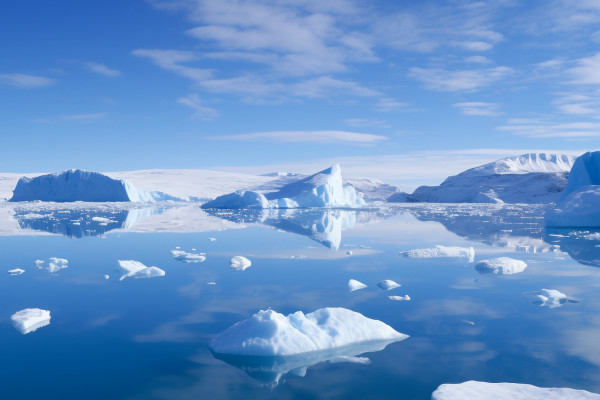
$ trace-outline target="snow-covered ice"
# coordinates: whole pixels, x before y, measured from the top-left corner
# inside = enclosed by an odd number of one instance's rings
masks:
[[[461,258],[465,258],[472,262],[474,261],[475,252],[473,247],[468,248],[456,247],[457,246],[448,247],[440,245],[436,245],[435,247],[431,248],[416,249],[398,253],[402,256],[412,258],[435,258],[442,257]]]
[[[493,383],[473,381],[469,381],[458,384],[446,384],[440,385],[432,395],[431,400],[543,400],[600,400],[600,395],[586,391],[567,388],[542,388],[527,384],[503,383]]]
[[[500,257],[487,260],[483,260],[476,263],[475,268],[480,274],[486,274],[490,273],[499,274],[503,275],[514,274],[522,272],[527,268],[527,264],[525,262],[507,257]]]
[[[563,305],[568,302],[567,296],[563,293],[557,290],[549,289],[544,289],[537,291],[524,293],[524,295],[530,296],[535,298],[537,300],[533,302],[542,306],[546,306],[550,308],[554,308],[559,307]]]
[[[382,281],[381,281],[376,285],[380,288],[384,290],[390,290],[401,286],[401,285],[391,280],[384,280]]]
[[[47,270],[52,273],[56,273],[57,272],[61,269],[67,268],[68,266],[68,260],[53,257],[49,259],[49,262]],[[37,261],[36,264],[37,266]]]
[[[342,308],[324,308],[305,315],[301,311],[285,316],[272,310],[260,311],[251,318],[238,323],[229,328],[212,341],[209,346],[211,350],[217,353],[251,356],[282,356],[300,354],[336,348],[363,342],[383,340],[402,340],[408,337],[380,321],[370,319],[358,313]]]
[[[173,250],[169,252],[173,255],[173,256],[175,260],[184,262],[185,263],[194,263],[203,262],[207,259],[204,253],[199,254],[189,253],[184,251],[178,250]]]
[[[402,301],[406,300],[406,301],[410,300],[410,297],[407,295],[403,296],[389,296],[388,295],[389,299],[397,301]]]
[[[109,279],[109,275],[104,275],[105,280],[106,279]]]
[[[237,270],[243,271],[251,266],[251,261],[246,258],[242,256],[236,256],[231,259],[231,267]]]
[[[362,178],[360,179],[346,179],[345,183],[352,186],[365,198],[374,201],[383,201],[387,199],[399,189],[396,186],[390,185],[378,179],[372,179]]]
[[[34,308],[29,308],[18,312],[11,316],[11,322],[14,328],[23,334],[27,334],[36,330],[39,328],[50,324],[50,311]]]
[[[159,268],[152,266],[138,271],[131,275],[134,278],[151,278],[165,275],[165,271]]]
[[[160,276],[164,276],[166,272],[156,267],[147,267],[140,262],[132,260],[119,260],[118,262],[120,270],[123,274],[120,279],[121,281],[127,277],[142,278],[150,278]]]
[[[348,286],[351,292],[352,291],[359,290],[367,287],[368,286],[356,280],[352,279],[350,279],[348,283]]]
[[[18,269],[9,270],[8,273],[10,275],[19,275],[26,271],[22,270],[24,269],[16,268]]]

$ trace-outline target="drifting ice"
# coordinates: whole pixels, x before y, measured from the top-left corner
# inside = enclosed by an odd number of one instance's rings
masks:
[[[174,256],[175,260],[184,262],[185,263],[192,263],[203,262],[207,259],[206,258],[204,254],[200,254],[188,253],[184,251],[174,250],[169,252]]]
[[[23,273],[24,272],[25,272],[24,270],[17,268],[18,269],[10,270],[9,269],[8,274],[13,275],[19,275]]]
[[[236,256],[231,259],[231,267],[237,270],[239,270],[243,271],[251,266],[251,261],[246,258],[242,256]]]
[[[567,388],[542,388],[526,384],[504,383],[492,383],[472,381],[468,381],[460,384],[446,384],[440,385],[432,395],[431,400],[463,400],[467,399],[488,400],[537,400],[541,399],[548,400],[600,400],[600,395],[586,391]]]
[[[17,330],[23,334],[26,334],[34,331],[41,327],[45,326],[50,324],[50,312],[48,311],[35,308],[30,309],[25,309],[16,313],[11,316],[11,320],[12,324]]]
[[[348,283],[348,286],[351,292],[352,291],[359,290],[367,287],[368,286],[356,280],[352,279],[350,279]]]
[[[47,269],[49,272],[54,273],[58,272],[61,269],[67,268],[68,266],[68,260],[65,259],[55,258],[54,257],[49,259],[49,266]],[[37,266],[37,261],[36,264]]]
[[[390,290],[402,286],[391,280],[383,280],[377,284],[378,287],[384,290]]]
[[[543,289],[538,291],[523,293],[526,295],[532,296],[538,299],[533,303],[539,304],[542,306],[548,306],[549,308],[553,308],[560,307],[568,301],[566,295],[556,290],[550,289]]]
[[[337,348],[362,342],[390,340],[402,340],[408,337],[380,321],[369,319],[358,313],[342,308],[324,308],[305,315],[300,311],[286,317],[272,310],[260,311],[252,317],[229,328],[210,343],[209,348],[216,353],[252,356],[285,356]]]
[[[160,276],[164,276],[166,272],[156,267],[147,267],[143,264],[137,261],[131,260],[119,260],[118,263],[121,270],[123,274],[120,280],[127,278],[125,277],[144,278],[150,278]]]
[[[527,268],[527,264],[523,261],[510,258],[506,257],[501,257],[488,260],[484,260],[480,261],[475,265],[475,269],[481,274],[486,274],[490,273],[499,274],[503,275],[514,274],[522,272]]]
[[[410,300],[410,297],[407,295],[403,296],[389,296],[388,295],[389,299],[399,301],[406,300]]]
[[[416,249],[398,253],[402,256],[412,258],[436,258],[441,257],[464,258],[468,258],[469,262],[473,262],[475,253],[473,247],[468,248],[454,247],[448,247],[437,245],[433,248]]]

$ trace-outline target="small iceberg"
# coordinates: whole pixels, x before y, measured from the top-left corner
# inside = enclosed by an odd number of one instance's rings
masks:
[[[395,330],[381,321],[369,319],[361,314],[342,308],[324,308],[305,315],[301,311],[285,316],[272,310],[260,311],[250,318],[234,325],[222,333],[210,343],[209,347],[214,353],[249,356],[288,356],[333,349],[365,342],[388,340],[397,341],[406,339],[408,336]]]
[[[520,273],[524,271],[527,267],[527,264],[525,262],[507,257],[502,257],[498,258],[494,258],[489,260],[484,260],[480,261],[475,265],[475,269],[481,274],[487,274],[492,273],[496,274],[505,275]]]
[[[196,254],[192,253],[188,253],[184,251],[178,250],[173,250],[169,252],[173,255],[173,256],[175,260],[180,261],[186,263],[194,263],[203,262],[207,259],[206,258],[204,253]]]
[[[577,390],[569,388],[542,388],[527,384],[503,383],[493,383],[473,381],[470,381],[458,384],[441,384],[432,395],[431,400],[464,400],[468,399],[479,400],[536,400],[540,399],[549,400],[566,400],[570,399],[585,400],[600,400],[600,395],[583,390]]]
[[[210,241],[215,241],[218,239],[214,238],[209,238]]]
[[[563,305],[568,302],[567,296],[559,291],[551,289],[543,289],[538,291],[524,293],[524,295],[530,296],[535,298],[534,304],[538,304],[541,306],[546,306],[550,308],[554,308],[559,307]]]
[[[362,289],[367,287],[368,286],[356,280],[352,279],[350,279],[348,283],[348,286],[350,290],[350,292]]]
[[[432,248],[415,249],[398,253],[402,256],[412,258],[436,258],[440,257],[461,258],[467,258],[470,263],[474,261],[475,252],[473,247],[468,248],[456,247],[454,246],[448,247],[437,245]]]
[[[50,311],[34,308],[29,308],[18,312],[11,316],[11,322],[14,328],[23,334],[27,334],[36,330],[42,327],[50,324]]]
[[[233,268],[240,271],[243,271],[251,266],[251,261],[246,258],[242,256],[236,256],[231,259],[231,268]]]
[[[49,272],[54,273],[58,272],[61,269],[67,268],[68,266],[68,260],[65,259],[55,258],[54,257],[49,259],[49,265],[47,269]],[[36,264],[37,266],[37,261]]]
[[[43,267],[43,265],[41,265],[45,262],[42,260],[37,260],[36,259],[35,264],[38,269],[42,269]]]
[[[404,301],[411,300],[409,296],[407,295],[403,296],[389,296],[388,295],[389,299],[397,301]]]
[[[120,269],[123,274],[120,279],[121,281],[127,277],[142,278],[149,278],[161,276],[165,275],[164,271],[156,267],[147,267],[140,262],[132,260],[119,260],[118,262]]]
[[[383,280],[377,284],[378,287],[384,290],[390,290],[402,286],[391,280]]]
[[[106,279],[109,279],[109,275],[104,275],[105,280]]]
[[[8,273],[10,275],[19,275],[26,271],[23,270],[18,268],[17,269],[9,270]]]

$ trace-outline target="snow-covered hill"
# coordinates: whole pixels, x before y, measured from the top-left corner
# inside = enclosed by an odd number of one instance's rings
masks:
[[[504,158],[463,172],[457,175],[448,177],[440,186],[422,186],[416,189],[412,194],[407,196],[403,194],[393,195],[387,200],[391,202],[402,202],[413,201],[443,203],[526,203],[531,204],[556,202],[567,184],[569,172],[577,157],[560,154],[530,153],[519,156]]]
[[[354,187],[359,192],[362,194],[364,199],[369,199],[373,201],[383,201],[389,198],[394,193],[400,189],[396,186],[390,185],[378,179],[373,179],[363,178],[361,179],[346,179],[345,183]]]

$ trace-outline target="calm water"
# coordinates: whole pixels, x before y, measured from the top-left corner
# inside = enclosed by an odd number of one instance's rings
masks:
[[[157,209],[78,204],[68,208],[30,204],[15,209],[4,205],[0,244],[4,270],[19,268],[27,271],[19,276],[0,275],[0,364],[2,372],[2,399],[217,399],[221,398],[312,399],[428,399],[439,384],[475,380],[493,382],[505,381],[551,387],[568,387],[600,392],[600,246],[600,235],[572,230],[550,231],[543,230],[543,207],[453,206],[408,206],[368,212],[320,211],[267,213],[247,212],[204,212],[197,207]],[[268,307],[286,314],[300,310],[306,313],[325,307],[344,307],[382,321],[410,338],[360,355],[369,359],[371,364],[296,359],[293,364],[234,359],[218,360],[208,349],[209,342],[228,327]],[[468,259],[442,258],[416,259],[398,256],[400,251],[437,246],[475,247],[475,261],[504,256],[526,261],[528,268],[515,275],[479,274]],[[10,326],[10,315],[25,308],[51,310],[51,324],[25,336]],[[167,275],[150,279],[119,279],[116,260],[134,260],[163,269]],[[557,289],[574,301],[555,308],[543,307],[522,293],[544,289]],[[186,264],[175,260],[169,251],[177,249],[207,253],[206,262]],[[46,268],[50,257],[68,258],[68,267],[52,275]],[[229,261],[236,254],[249,258],[253,265],[244,271],[232,270]],[[384,279],[392,279],[403,286],[387,292],[375,285]],[[366,289],[348,292],[348,279],[356,279],[368,285]],[[411,301],[391,301],[389,295],[410,295]],[[43,269],[36,268],[34,260],[44,260]]]

